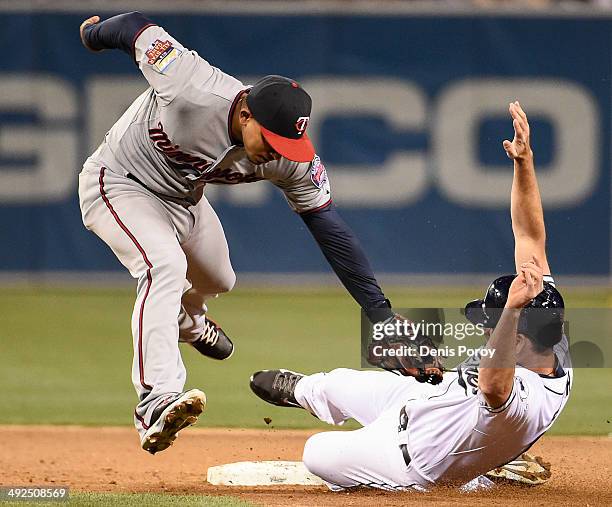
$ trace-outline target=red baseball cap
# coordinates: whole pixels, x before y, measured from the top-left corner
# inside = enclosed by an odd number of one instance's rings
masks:
[[[261,126],[262,135],[274,150],[286,159],[297,162],[311,162],[315,155],[315,150],[306,132],[310,117],[312,102],[311,98],[305,90],[295,81],[285,77],[274,75],[269,75],[256,82],[249,92],[247,98],[247,104],[253,116]]]

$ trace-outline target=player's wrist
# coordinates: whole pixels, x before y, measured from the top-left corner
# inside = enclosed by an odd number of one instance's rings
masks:
[[[520,164],[528,164],[533,163],[533,152],[531,148],[529,147],[528,149],[517,155],[514,160]]]
[[[384,299],[378,306],[365,308],[363,310],[367,317],[370,322],[374,324],[380,322],[388,320],[394,317],[395,313],[392,308],[391,302],[387,299]]]
[[[513,298],[509,297],[504,307],[504,313],[507,313],[511,317],[517,317],[520,313],[520,312],[530,300],[526,301],[520,298]]]

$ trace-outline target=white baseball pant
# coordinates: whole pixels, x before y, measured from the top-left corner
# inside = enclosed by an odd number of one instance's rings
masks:
[[[362,371],[340,368],[327,373],[320,373],[304,377],[297,384],[295,390],[296,401],[317,417],[330,424],[338,425],[351,418],[363,425],[361,429],[350,431],[337,431],[318,433],[307,439],[302,460],[309,471],[323,479],[333,491],[360,486],[391,490],[409,489],[413,484],[418,484],[405,463],[398,441],[398,426],[400,410],[412,396],[416,397],[423,391],[427,389],[427,385],[416,382],[414,378],[397,376],[390,372],[374,371]]]
[[[207,299],[232,289],[235,278],[223,229],[214,210],[203,195],[195,206],[186,206],[160,199],[138,183],[89,159],[79,177],[80,206],[85,227],[99,236],[112,250],[120,261],[137,281],[137,295],[132,318],[132,328],[134,352],[132,372],[132,380],[140,401],[135,410],[134,421],[141,436],[149,426],[151,413],[167,395],[183,391],[186,375],[178,345],[178,341],[192,341],[202,334]]]

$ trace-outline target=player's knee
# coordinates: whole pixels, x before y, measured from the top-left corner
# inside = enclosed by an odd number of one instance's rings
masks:
[[[226,271],[211,273],[199,273],[194,277],[190,279],[193,285],[193,290],[196,294],[205,299],[213,295],[228,292],[233,288],[236,281],[236,276],[232,269],[231,271]]]
[[[309,472],[320,477],[324,474],[322,464],[325,448],[322,436],[325,433],[320,433],[312,436],[306,441],[304,448],[302,460],[305,466]]]
[[[187,268],[187,261],[185,255],[181,253],[168,253],[163,259],[153,263],[152,270],[154,276],[156,276],[159,280],[163,279],[166,283],[174,285],[175,283],[179,287],[182,293],[186,276]]]
[[[228,269],[224,274],[219,281],[217,293],[223,293],[228,292],[232,290],[234,286],[236,281],[236,277],[235,273],[232,269]]]
[[[342,447],[338,447],[339,442],[336,434],[344,432],[326,432],[314,435],[309,438],[305,445],[303,457],[304,464],[308,471],[324,480],[331,489],[338,490],[354,484],[349,478],[346,473],[347,467],[346,457],[347,453],[343,451]]]
[[[235,284],[236,280],[236,275],[232,269],[226,270],[216,273],[216,276],[206,281],[205,293],[219,294],[231,291]]]

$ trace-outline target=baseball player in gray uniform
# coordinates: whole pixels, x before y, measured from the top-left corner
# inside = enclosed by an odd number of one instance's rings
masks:
[[[233,353],[233,343],[218,325],[206,316],[206,300],[233,288],[235,279],[222,226],[203,192],[206,184],[232,185],[267,180],[282,190],[291,209],[299,214],[343,284],[369,317],[392,318],[391,306],[379,286],[359,242],[333,206],[326,170],[307,135],[312,99],[296,81],[280,76],[267,76],[250,87],[219,70],[168,34],[164,29],[136,11],[100,21],[98,15],[85,20],[80,28],[82,42],[89,50],[119,49],[130,55],[151,87],[136,99],[106,135],[101,145],[86,161],[79,178],[80,204],[84,225],[104,241],[137,281],[137,295],[132,320],[134,354],[132,378],[139,400],[133,417],[144,449],[155,454],[171,445],[179,430],[195,422],[205,406],[205,394],[199,390],[183,391],[186,375],[177,342],[188,342],[204,355],[223,360]]]
[[[552,426],[567,402],[572,383],[567,340],[563,333],[563,299],[555,287],[546,258],[544,219],[529,140],[529,125],[525,114],[517,101],[509,106],[515,131],[514,141],[504,141],[505,152],[514,160],[514,177],[511,196],[511,208],[517,275],[502,276],[492,283],[484,297],[466,305],[466,317],[474,323],[482,324],[487,331],[487,349],[495,351],[494,355],[478,353],[464,362],[453,372],[446,372],[439,384],[417,383],[414,378],[396,376],[386,372],[339,369],[326,373],[304,375],[286,370],[268,370],[255,373],[251,379],[251,389],[266,402],[282,406],[303,408],[325,422],[338,425],[350,418],[357,420],[364,428],[345,432],[325,432],[314,435],[306,442],[303,457],[306,467],[325,481],[334,490],[363,486],[392,490],[430,487],[437,484],[463,485],[521,455]]]

